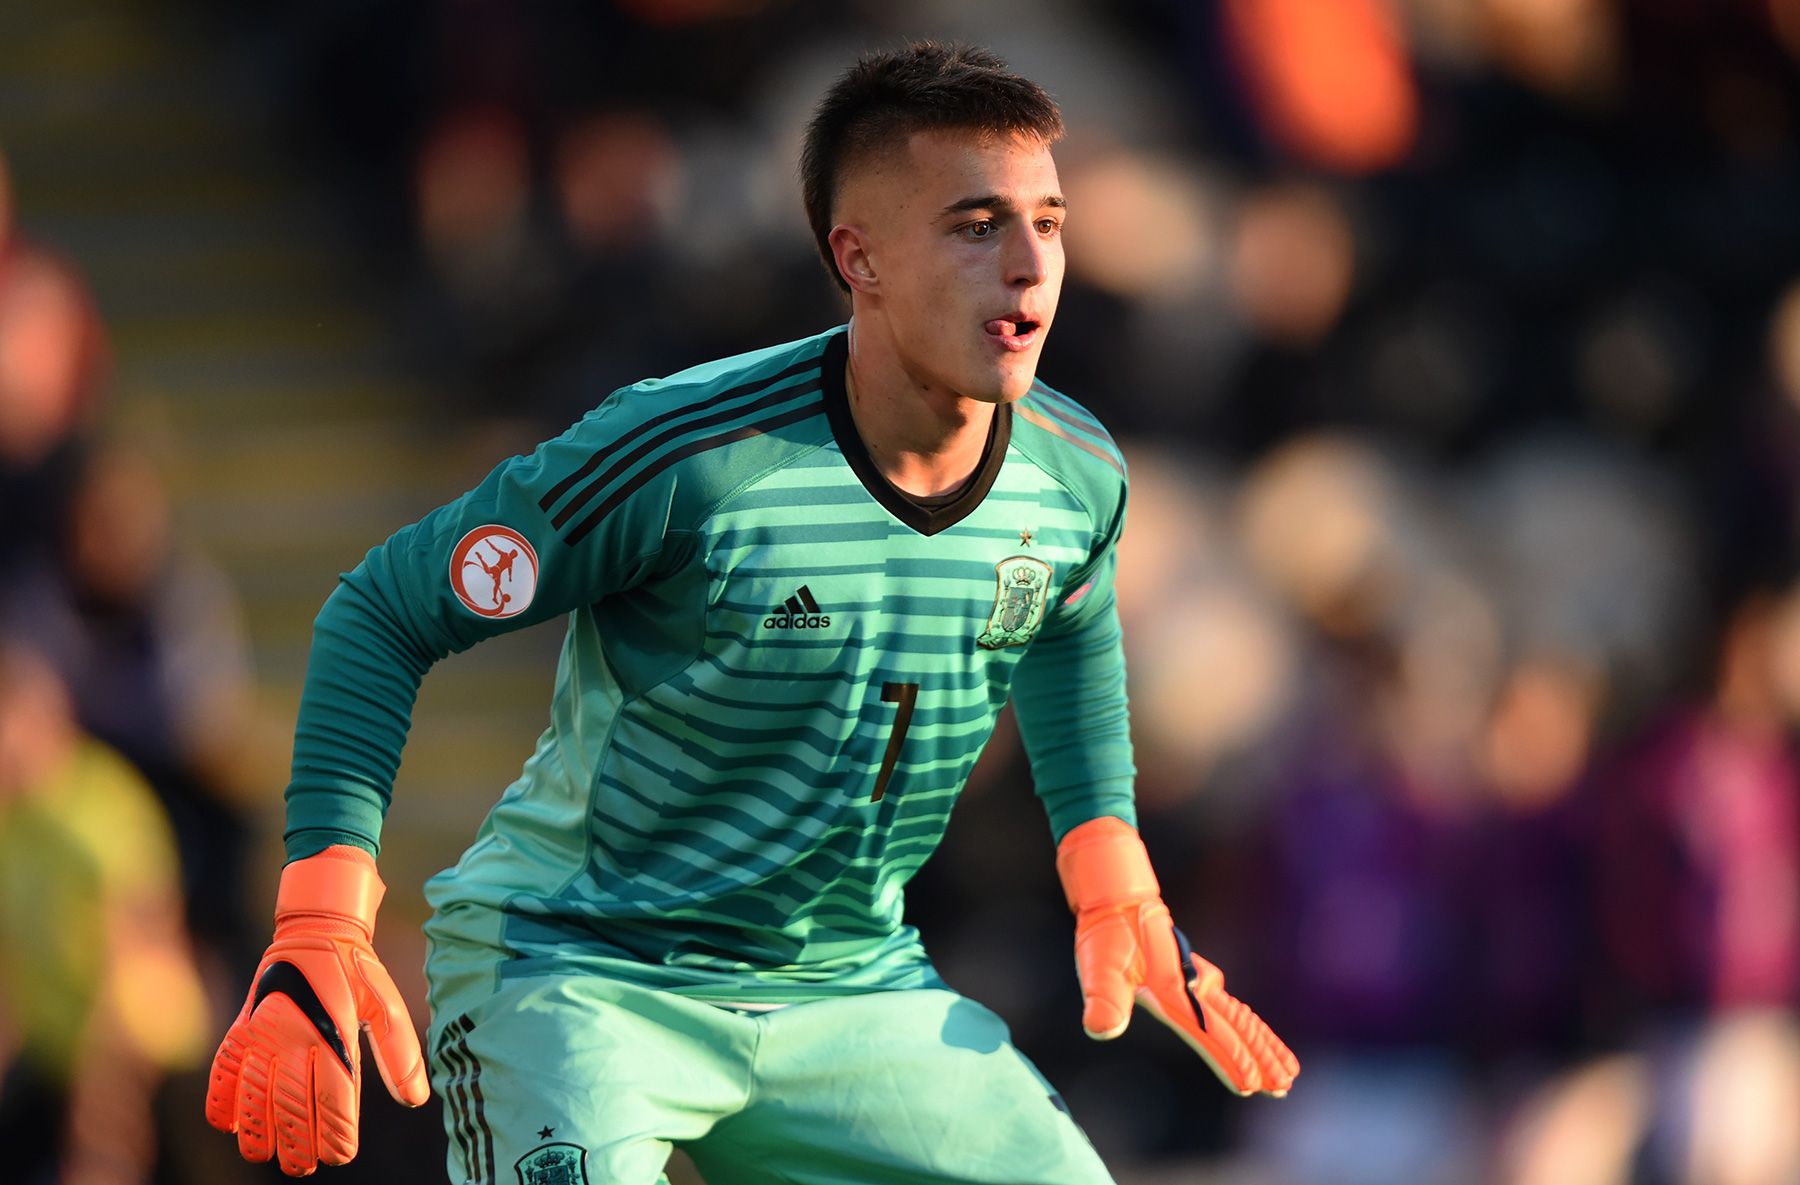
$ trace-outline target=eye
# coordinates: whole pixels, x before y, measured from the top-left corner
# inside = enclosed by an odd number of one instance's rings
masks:
[[[1038,220],[1035,225],[1039,234],[1048,237],[1058,234],[1061,228],[1061,220],[1047,217]]]
[[[996,230],[993,220],[983,219],[965,225],[961,228],[961,233],[966,237],[972,239],[984,239],[991,236]]]

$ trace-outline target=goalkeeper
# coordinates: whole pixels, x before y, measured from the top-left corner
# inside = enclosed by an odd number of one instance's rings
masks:
[[[1237,1093],[1285,1094],[1299,1065],[1175,930],[1135,829],[1124,675],[1112,579],[1127,490],[1120,452],[1089,412],[1034,379],[1062,281],[1065,207],[1050,149],[1063,129],[1054,101],[985,51],[923,43],[861,60],[825,94],[808,129],[801,166],[805,204],[825,263],[851,302],[848,326],[615,391],[569,430],[373,549],[319,612],[297,727],[274,941],[214,1061],[206,1114],[247,1156],[301,1175],[356,1154],[361,1025],[390,1092],[417,1106],[433,1084],[444,1101],[453,1182],[652,1185],[679,1144],[713,1185],[803,1182],[1104,1183],[1106,1168],[997,1016],[945,985],[902,916],[903,887],[932,852],[1003,704],[1014,701],[1071,908],[1088,1033],[1115,1037],[1139,1003],[1186,1040]],[[382,889],[373,858],[420,680],[437,658],[553,616],[568,619],[548,728],[455,867],[430,880],[428,1058],[369,942]]]

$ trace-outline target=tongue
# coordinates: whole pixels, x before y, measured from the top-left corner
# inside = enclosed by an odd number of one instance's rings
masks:
[[[1019,330],[1016,322],[1004,319],[997,319],[987,322],[985,328],[990,335],[1001,336],[1015,336]]]

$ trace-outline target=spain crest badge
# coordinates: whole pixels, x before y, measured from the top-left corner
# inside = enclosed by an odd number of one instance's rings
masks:
[[[520,1185],[590,1185],[585,1165],[586,1150],[578,1145],[559,1142],[538,1146],[515,1163]]]
[[[997,589],[995,603],[984,630],[977,638],[977,644],[986,650],[1026,644],[1033,637],[1044,616],[1052,571],[1050,565],[1030,556],[1014,555],[996,563]]]

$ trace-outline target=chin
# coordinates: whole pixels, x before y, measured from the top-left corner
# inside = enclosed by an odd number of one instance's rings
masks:
[[[1035,372],[1031,371],[1016,380],[1007,382],[999,391],[992,401],[1001,404],[1016,402],[1030,393]]]
[[[1002,404],[1014,402],[1029,394],[1036,375],[1037,357],[1033,356],[1007,360],[981,377],[981,381],[971,384],[968,390],[969,396],[983,402]]]

